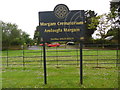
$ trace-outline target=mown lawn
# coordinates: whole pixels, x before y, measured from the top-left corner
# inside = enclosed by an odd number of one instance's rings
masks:
[[[117,68],[100,68],[84,67],[83,80],[83,85],[80,85],[79,76],[79,68],[72,66],[65,66],[67,67],[62,67],[58,68],[54,67],[47,67],[47,76],[48,84],[46,85],[44,85],[43,69],[38,67],[34,68],[29,67],[25,68],[20,67],[8,68],[4,68],[3,71],[2,76],[3,74],[2,81],[2,87],[5,88],[117,88],[118,86],[118,75]]]
[[[47,56],[70,56],[68,57],[47,57],[47,67],[47,83],[45,86],[44,82],[43,63],[42,64],[43,61],[41,57],[37,57],[42,55],[42,53],[37,53],[42,51],[40,50],[24,50],[24,54],[25,58],[24,58],[26,66],[21,65],[23,64],[23,59],[22,54],[23,56],[23,51],[21,50],[12,50],[8,53],[10,57],[17,56],[19,56],[14,58],[9,58],[8,67],[6,64],[7,59],[5,58],[2,59],[2,65],[3,63],[2,70],[2,88],[118,88],[118,69],[115,63],[116,63],[116,50],[98,50],[100,51],[94,50],[83,50],[83,85],[80,85],[80,81],[79,76],[80,78],[79,72],[80,74],[79,65],[79,49],[78,52],[75,50],[72,51],[72,52],[66,49],[65,50],[63,49],[58,50],[56,54],[56,50],[50,49],[52,50],[47,50]],[[2,56],[4,57],[7,55],[6,51],[3,51]],[[65,65],[67,64],[71,64],[73,63],[77,63],[73,65]],[[110,63],[108,64],[101,64],[103,63]],[[106,60],[101,60],[103,59],[108,59]],[[108,60],[110,59],[115,59],[113,60]],[[60,61],[62,60],[64,60],[66,61]],[[69,60],[70,61],[67,61],[65,60]],[[67,52],[62,52],[65,51]],[[87,64],[90,63],[92,64]],[[110,64],[113,63],[115,64]],[[29,64],[31,65],[26,65]]]

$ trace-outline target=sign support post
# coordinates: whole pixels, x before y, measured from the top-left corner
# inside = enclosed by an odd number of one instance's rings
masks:
[[[46,53],[45,42],[43,44],[43,54],[44,66],[44,84],[47,84],[47,79],[46,66]]]
[[[83,66],[82,68],[83,64],[82,60],[83,62],[82,58],[83,60],[82,55],[82,51],[83,43],[82,42],[78,45],[80,45],[80,82],[81,86],[83,83]]]

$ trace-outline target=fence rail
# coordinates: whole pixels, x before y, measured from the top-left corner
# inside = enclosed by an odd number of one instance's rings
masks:
[[[104,49],[102,44],[85,44],[83,50],[83,64],[87,65],[91,65],[91,64],[99,66],[98,65],[104,64],[105,66],[107,63],[109,67],[109,64],[116,66],[116,65],[120,64],[118,61],[119,60],[118,57],[118,46],[120,46],[120,45],[112,45],[104,44]],[[2,51],[2,65],[5,66],[24,65],[22,66],[33,65],[42,66],[43,62],[43,54],[42,47],[38,46],[38,50],[34,50],[34,47],[33,50],[25,50],[23,47],[23,50],[10,50]],[[74,46],[66,47],[47,47],[46,52],[47,65],[79,65],[80,53],[78,45],[77,47],[73,45]],[[112,47],[107,47],[110,46]]]

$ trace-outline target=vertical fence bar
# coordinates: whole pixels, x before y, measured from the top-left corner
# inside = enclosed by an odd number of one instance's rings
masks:
[[[77,67],[79,65],[78,54],[78,48],[76,48],[77,56]],[[79,45],[78,44],[78,46],[79,46]]]
[[[41,50],[41,61],[40,62],[42,68],[42,47],[40,48]]]
[[[8,59],[8,46],[7,49],[7,67],[9,66],[8,62],[9,64]]]
[[[82,86],[83,82],[83,68],[82,55],[82,51],[83,43],[81,41],[80,46],[80,83]]]
[[[56,45],[56,56],[57,66],[58,68],[58,50]]]
[[[98,66],[98,45],[100,44],[96,44],[97,48],[97,68]]]
[[[46,66],[46,52],[45,43],[43,43],[43,54],[44,66],[44,84],[47,84],[47,79]]]
[[[24,44],[23,47],[23,68],[25,66],[24,55]]]
[[[116,50],[117,48],[116,53],[116,68],[119,64],[118,60],[119,60],[118,56],[118,52],[119,48],[118,50],[118,45],[117,43],[117,47]]]

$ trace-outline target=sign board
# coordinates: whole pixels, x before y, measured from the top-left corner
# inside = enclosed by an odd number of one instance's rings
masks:
[[[39,26],[37,28],[40,32],[40,38],[42,43],[43,41],[43,52],[44,68],[44,83],[47,84],[47,80],[46,63],[46,55],[45,42],[53,41],[83,41],[85,36],[84,34],[85,32],[85,23],[84,25],[85,19],[84,14],[84,10],[74,10],[70,11],[67,6],[63,4],[60,4],[55,7],[54,11],[43,12],[39,12]],[[80,80],[81,84],[83,83],[82,78],[83,74],[82,76],[82,42],[80,44]]]
[[[40,35],[41,41],[45,42],[54,41],[79,41],[84,40],[85,26],[84,24],[85,20],[84,14],[84,10],[72,10],[70,11],[67,6],[63,4],[60,4],[55,7],[54,11],[39,12],[39,26],[38,28],[40,32]]]

